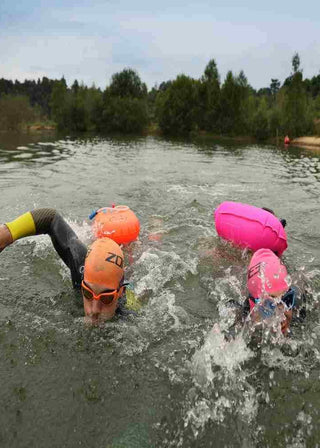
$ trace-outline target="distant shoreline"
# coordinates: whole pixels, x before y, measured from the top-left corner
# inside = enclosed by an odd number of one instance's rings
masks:
[[[284,137],[272,137],[262,141],[257,140],[254,136],[237,136],[219,135],[204,131],[199,131],[188,136],[195,138],[204,138],[220,140],[227,140],[236,142],[249,143],[270,143],[278,145],[284,143]],[[304,136],[295,138],[290,141],[290,145],[297,146],[311,147],[313,148],[320,147],[320,136]],[[54,124],[35,124],[27,126],[25,130],[29,132],[46,131],[56,131],[58,127]],[[158,127],[158,126],[153,124],[146,129],[142,134],[146,136],[164,136]]]
[[[320,137],[314,136],[303,136],[305,137],[301,137],[293,139],[290,143],[291,144],[297,146],[316,147],[320,147]]]
[[[33,131],[37,131],[50,130],[48,131],[56,130],[56,125],[38,124],[37,125],[33,125],[27,126],[27,130],[33,132]]]

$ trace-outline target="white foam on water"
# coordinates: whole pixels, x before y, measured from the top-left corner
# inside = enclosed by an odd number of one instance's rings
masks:
[[[28,159],[33,157],[33,154],[29,153],[20,153],[18,154],[13,156],[12,158],[15,159]]]
[[[37,145],[44,146],[56,146],[51,142],[37,142]]]
[[[242,285],[239,276],[231,275],[231,268],[226,268],[223,278],[216,278],[210,296],[217,304],[219,315],[219,323],[211,324],[211,328],[205,335],[203,343],[195,352],[190,363],[190,370],[194,386],[187,401],[184,422],[185,427],[190,427],[196,439],[203,430],[208,422],[213,422],[219,425],[226,421],[237,419],[245,425],[250,424],[256,417],[258,410],[258,394],[248,380],[253,373],[244,368],[244,364],[255,356],[248,346],[241,330],[232,338],[226,339],[225,334],[234,323],[238,307],[229,307],[230,299],[237,298],[240,304],[244,299],[242,292]]]
[[[33,254],[35,257],[44,258],[53,250],[54,251],[50,237],[47,236],[49,235],[39,235],[35,236],[32,236],[27,239],[29,240],[23,240],[23,242],[34,244],[33,250]]]
[[[193,355],[192,364],[194,381],[201,386],[207,387],[214,380],[214,375],[213,366],[219,366],[231,374],[245,361],[249,360],[254,355],[247,346],[241,335],[236,336],[236,338],[229,341],[226,340],[224,335],[221,331],[219,324],[215,323],[206,336],[203,346]]]
[[[301,373],[308,377],[309,375],[309,369],[320,365],[320,353],[312,338],[308,340],[307,339],[301,340],[283,338],[281,343],[273,346],[271,345],[266,345],[261,348],[261,362],[270,368],[282,370],[286,372],[292,372]]]
[[[49,330],[53,330],[61,334],[71,334],[70,324],[69,320],[64,319],[65,315],[63,312],[57,312],[57,310],[53,310],[51,313],[47,312],[48,317],[41,316],[37,314],[29,312],[23,312],[19,317],[19,324],[20,326],[24,325],[29,328],[33,330],[33,337],[36,334],[40,335],[47,332]],[[56,317],[61,317],[61,319],[55,320],[51,319],[50,315],[54,315]]]
[[[254,420],[258,410],[257,393],[247,380],[248,373],[242,369],[243,363],[251,359],[254,355],[240,335],[230,342],[226,341],[224,336],[218,324],[214,324],[205,337],[204,343],[194,354],[191,361],[191,368],[194,384],[193,397],[190,401],[184,419],[184,427],[191,426],[195,438],[209,421],[221,423],[230,418],[238,418],[247,424]]]
[[[83,221],[80,223],[74,220],[68,219],[66,219],[67,222],[74,231],[80,240],[85,244],[89,244],[93,241],[94,237],[91,223],[87,221]]]
[[[167,189],[167,193],[176,193],[176,194],[184,197],[188,195],[201,194],[203,195],[204,193],[210,196],[217,198],[221,196],[228,196],[228,192],[230,191],[234,194],[235,191],[239,192],[248,190],[248,186],[241,184],[228,184],[218,183],[213,190],[212,185],[208,184],[201,185],[191,184],[192,185],[171,184]],[[261,191],[264,189],[260,188],[260,190],[258,189],[255,191]]]
[[[27,244],[33,244],[33,255],[40,258],[44,258],[50,253],[54,250],[51,239],[48,235],[43,234],[39,235],[30,236],[26,239],[17,240],[16,244],[26,245]],[[85,221],[80,224],[74,220],[66,219],[66,221],[74,231],[81,241],[85,244],[90,243],[93,239],[91,224]]]
[[[225,304],[233,297],[237,297],[242,298],[242,286],[239,278],[231,274],[231,268],[227,268],[224,272],[226,276],[219,278],[215,279],[215,286],[211,293],[211,297],[215,298],[217,302]]]
[[[48,152],[46,151],[37,151],[37,156],[41,155],[46,156],[48,155]],[[53,154],[54,152],[55,151],[50,152]]]
[[[137,324],[137,322],[122,322],[120,323],[108,322],[104,324],[109,332],[107,338],[108,338],[108,342],[112,344],[116,349],[124,357],[132,357],[142,353],[148,348],[150,343],[147,337],[143,333]]]
[[[296,418],[295,425],[295,431],[293,435],[286,435],[286,448],[306,448],[311,445],[305,441],[308,436],[311,436],[314,429],[313,420],[312,416],[300,410]],[[319,447],[319,444],[314,445],[315,448]],[[317,422],[316,425],[317,427]]]
[[[165,290],[149,300],[148,304],[145,306],[142,325],[152,339],[155,337],[164,337],[170,331],[175,331],[180,330],[188,318],[185,311],[180,307],[176,305],[174,294],[168,290]]]
[[[197,194],[201,194],[203,195],[204,193],[210,196],[217,197],[218,195],[216,191],[212,189],[212,185],[207,184],[201,185],[196,185],[196,184],[184,186],[180,184],[175,184],[177,185],[171,185],[167,188],[167,192],[170,193],[176,193],[179,195],[184,196]]]
[[[57,261],[57,262],[59,266],[59,273],[63,280],[64,281],[66,281],[71,280],[70,271],[69,269],[62,260],[63,259],[58,258]]]
[[[106,325],[110,331],[114,325],[114,332],[112,332],[112,336],[108,335],[108,338],[122,355],[131,357],[148,350],[151,345],[156,342],[160,352],[159,354],[157,348],[152,348],[152,356],[154,364],[163,371],[166,371],[172,379],[176,376],[175,367],[171,366],[167,357],[163,363],[162,345],[160,341],[167,341],[168,337],[168,333],[174,333],[183,329],[187,320],[186,313],[180,307],[176,305],[174,294],[169,291],[165,291],[152,298],[143,307],[139,313],[131,319],[117,323],[108,322]]]
[[[155,248],[151,248],[144,252],[135,264],[135,272],[133,276],[133,281],[135,285],[135,290],[136,294],[140,295],[147,291],[159,292],[169,280],[185,278],[188,273],[196,274],[197,270],[197,260],[191,258],[184,261],[179,255],[174,252],[166,252]]]

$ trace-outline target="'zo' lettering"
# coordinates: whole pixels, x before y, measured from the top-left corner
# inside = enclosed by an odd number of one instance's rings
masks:
[[[106,262],[107,261],[117,265],[118,267],[123,268],[124,261],[122,257],[113,253],[109,252],[107,253],[111,254],[106,258]]]

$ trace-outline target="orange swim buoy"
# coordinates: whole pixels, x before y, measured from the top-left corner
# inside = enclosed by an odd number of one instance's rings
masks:
[[[140,222],[132,210],[127,206],[119,205],[112,207],[105,207],[98,210],[97,211],[94,216],[93,231],[96,238],[108,237],[119,244],[127,244],[137,239],[140,231]]]

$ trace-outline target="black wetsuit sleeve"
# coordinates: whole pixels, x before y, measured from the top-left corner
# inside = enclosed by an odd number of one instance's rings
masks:
[[[70,270],[72,281],[74,288],[78,289],[80,288],[83,274],[83,267],[87,251],[87,247],[81,242],[75,233],[63,218],[56,210],[47,208],[45,209],[38,209],[31,212],[36,228],[36,234],[48,234],[51,238],[54,247],[60,257]]]
[[[294,291],[294,297],[295,301],[293,309],[293,316],[292,321],[301,323],[306,317],[307,294],[306,288],[305,286],[299,287],[295,285],[290,288]]]
[[[242,305],[242,319],[245,320],[248,316],[250,313],[250,306],[249,297],[247,297]]]

